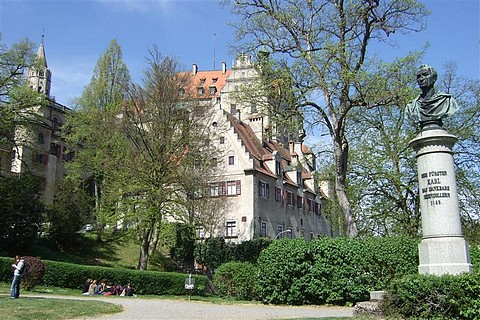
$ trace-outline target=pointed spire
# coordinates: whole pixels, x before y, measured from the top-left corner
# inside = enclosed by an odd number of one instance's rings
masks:
[[[39,63],[41,63],[41,66],[45,68],[48,68],[46,58],[44,47],[44,31],[42,34],[42,40],[37,53],[37,57],[36,58]]]

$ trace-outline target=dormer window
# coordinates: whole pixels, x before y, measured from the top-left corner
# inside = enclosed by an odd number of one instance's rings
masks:
[[[282,161],[276,160],[275,163],[275,172],[277,177],[280,177],[282,175],[281,162]]]
[[[217,91],[216,87],[212,85],[212,86],[209,87],[210,91],[210,95],[214,95]]]
[[[179,95],[182,96],[185,94],[185,89],[184,88],[180,88],[179,91]]]
[[[204,93],[204,88],[202,87],[198,87],[197,90],[197,94],[199,95],[203,95]]]
[[[212,78],[212,83],[216,83],[218,79],[219,78]]]

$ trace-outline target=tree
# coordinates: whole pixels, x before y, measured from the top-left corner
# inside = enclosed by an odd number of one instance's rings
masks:
[[[35,56],[33,50],[34,44],[27,39],[14,44],[10,49],[2,42],[0,33],[0,145],[4,145],[9,147],[14,147],[20,141],[15,141],[14,136],[15,126],[21,126],[26,129],[36,124],[41,124],[41,117],[30,111],[32,107],[47,103],[44,96],[30,89],[25,80],[24,74],[27,68],[34,67],[39,61],[35,61]]]
[[[128,68],[122,60],[122,51],[117,41],[113,39],[104,53],[97,62],[91,81],[77,100],[77,111],[68,115],[65,127],[65,139],[72,148],[78,151],[75,160],[67,164],[68,174],[67,179],[81,180],[88,176],[95,202],[94,208],[96,221],[96,229],[98,240],[101,240],[104,227],[114,213],[114,209],[104,201],[105,185],[105,171],[109,169],[107,159],[115,158],[118,150],[114,147],[119,139],[117,127],[117,116],[120,112],[130,80]]]
[[[28,249],[36,238],[41,226],[43,219],[44,207],[38,196],[39,183],[38,179],[25,173],[17,176],[8,176],[0,177],[0,251],[13,255]]]
[[[347,134],[351,142],[350,170],[349,177],[350,181],[349,192],[353,201],[353,209],[357,214],[360,233],[368,235],[408,235],[416,237],[420,235],[421,220],[416,167],[414,151],[408,145],[409,141],[415,137],[415,129],[409,120],[404,119],[403,109],[407,102],[418,94],[418,89],[413,80],[414,69],[394,69],[397,75],[385,70],[380,73],[387,75],[382,81],[392,81],[395,86],[404,88],[404,92],[399,97],[393,106],[363,110],[354,110],[349,121],[355,124]],[[479,155],[478,135],[474,129],[479,119],[480,111],[479,106],[480,90],[479,81],[464,79],[456,75],[456,69],[454,63],[448,63],[444,68],[443,75],[439,76],[437,90],[448,92],[454,96],[459,103],[461,110],[451,117],[446,119],[445,127],[451,132],[458,136],[459,140],[455,147],[455,161],[461,212],[464,229],[469,239],[474,241],[478,230],[478,200],[476,196],[478,192]],[[399,91],[389,85],[377,85],[378,88],[385,88],[391,91]],[[413,58],[412,67],[419,65],[418,58]],[[390,66],[399,65],[395,63]]]
[[[342,211],[347,235],[356,236],[358,232],[347,191],[347,182],[349,147],[347,121],[352,109],[378,106],[390,104],[396,93],[390,93],[385,96],[377,96],[375,88],[367,85],[375,81],[368,68],[368,48],[373,41],[386,42],[390,36],[397,32],[417,31],[421,29],[421,19],[428,13],[423,4],[410,0],[360,1],[328,0],[308,1],[281,0],[275,1],[253,0],[231,0],[224,3],[232,3],[233,12],[244,17],[237,24],[237,38],[246,40],[238,46],[239,52],[269,51],[283,72],[288,72],[296,98],[295,104],[288,107],[304,112],[318,128],[326,128],[333,145],[336,196]],[[311,110],[314,114],[306,114],[307,110]]]
[[[181,72],[176,61],[168,57],[162,57],[156,48],[151,51],[142,86],[134,85],[130,87],[121,118],[121,130],[124,141],[128,147],[124,148],[121,159],[116,159],[116,170],[111,171],[113,189],[118,190],[125,221],[131,221],[140,245],[139,269],[146,269],[149,255],[155,250],[162,221],[168,216],[178,218],[188,212],[188,204],[192,196],[200,196],[205,187],[206,179],[196,175],[200,173],[205,174],[214,168],[211,159],[216,150],[210,142],[212,137],[210,111],[204,109],[201,114],[196,111],[198,107],[187,94],[180,95],[180,88],[191,88],[189,74]],[[194,225],[193,219],[189,218],[184,221]],[[198,178],[193,181],[192,176]]]
[[[92,197],[87,194],[86,190],[80,186],[73,185],[72,180],[66,180],[62,185],[58,186],[56,192],[53,204],[48,207],[46,213],[46,219],[48,223],[47,231],[48,237],[54,241],[61,249],[68,249],[78,238],[79,232],[86,223],[90,222],[90,217],[92,210]]]

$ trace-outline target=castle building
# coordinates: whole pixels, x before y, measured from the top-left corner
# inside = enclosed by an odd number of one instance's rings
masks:
[[[48,67],[45,52],[43,38],[36,56],[35,64],[27,72],[26,80],[31,89],[46,96],[46,102],[24,110],[24,116],[30,120],[28,125],[17,125],[14,129],[14,143],[11,147],[11,160],[10,167],[3,165],[12,174],[30,173],[40,178],[40,194],[45,203],[49,204],[53,202],[56,183],[62,182],[65,175],[64,162],[73,158],[73,152],[66,152],[66,145],[60,136],[60,130],[65,121],[66,114],[70,109],[55,101],[54,97],[50,95],[52,73]]]
[[[197,65],[193,65],[192,79],[194,94],[199,104],[203,105],[208,104],[214,109],[216,114],[212,123],[217,129],[218,135],[215,142],[220,151],[222,159],[216,159],[218,175],[211,177],[210,197],[225,197],[228,204],[213,236],[222,236],[229,242],[239,243],[257,237],[287,237],[312,239],[320,236],[332,234],[329,223],[321,211],[323,196],[314,177],[315,157],[311,150],[303,143],[302,136],[288,139],[282,134],[282,130],[271,121],[268,113],[251,103],[242,103],[234,92],[246,87],[253,86],[259,75],[247,56],[239,56],[230,70],[226,70],[226,64],[222,62],[222,70],[199,71]],[[198,237],[208,237],[203,226],[197,226]]]
[[[230,71],[223,62],[220,70],[202,71],[194,63],[191,74],[192,80],[191,90],[199,107],[211,109],[214,114],[211,125],[216,128],[217,135],[211,138],[219,150],[216,173],[210,177],[210,197],[221,197],[227,202],[221,217],[210,233],[205,226],[197,225],[198,237],[221,236],[231,242],[238,243],[258,237],[286,237],[311,239],[326,235],[332,235],[331,227],[322,212],[322,203],[326,198],[314,177],[315,167],[315,155],[303,142],[303,127],[291,134],[273,122],[269,113],[251,102],[245,102],[235,92],[253,86],[258,78],[257,71],[247,56],[238,56]],[[41,196],[47,204],[52,203],[56,186],[65,176],[65,162],[73,158],[73,152],[66,152],[67,148],[60,135],[61,128],[70,109],[56,101],[50,93],[52,72],[48,69],[43,40],[36,55],[37,62],[27,72],[28,85],[34,90],[45,95],[47,102],[25,110],[34,120],[30,126],[15,126],[14,145],[0,150],[5,156],[0,157],[3,172],[9,159],[9,171],[14,174],[29,172],[41,179]]]

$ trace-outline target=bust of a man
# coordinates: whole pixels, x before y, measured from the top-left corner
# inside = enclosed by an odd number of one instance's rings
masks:
[[[417,72],[417,82],[421,90],[421,94],[413,100],[408,103],[406,107],[406,115],[413,118],[419,123],[421,130],[428,126],[441,127],[443,124],[442,119],[453,114],[458,110],[458,106],[456,100],[449,94],[438,92],[434,89],[434,84],[437,79],[437,73],[434,68],[428,65],[421,65]]]

